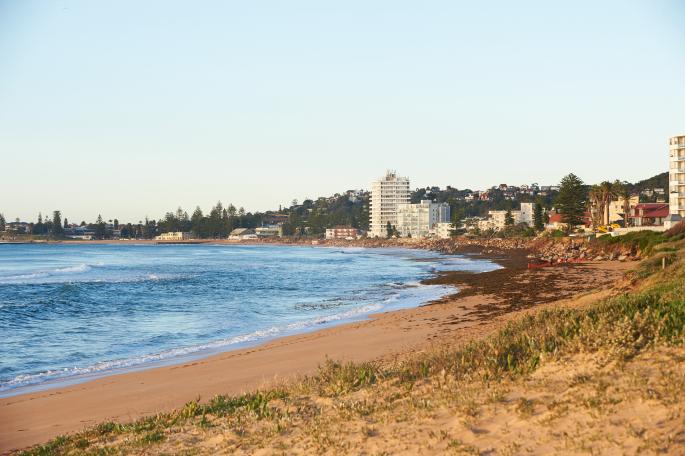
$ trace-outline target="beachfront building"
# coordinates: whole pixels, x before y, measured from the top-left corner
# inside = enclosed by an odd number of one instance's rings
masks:
[[[237,228],[232,230],[228,238],[230,240],[242,240],[257,239],[257,235],[254,229],[246,228]]]
[[[337,226],[332,228],[326,229],[325,236],[326,239],[349,239],[347,240],[357,239],[360,235],[360,231],[357,229],[350,226]]]
[[[403,203],[397,204],[397,219],[395,227],[401,237],[426,237],[433,233],[438,223],[447,223],[450,219],[450,206],[446,203],[436,203],[429,200],[423,200],[418,204]]]
[[[399,177],[395,171],[387,171],[386,175],[378,181],[372,183],[372,189],[370,203],[370,237],[386,237],[388,223],[393,226],[397,226],[397,209],[399,204],[405,204],[410,202],[410,196],[409,179],[405,177]]]
[[[452,223],[448,222],[440,222],[435,224],[434,233],[437,238],[443,239],[447,239],[451,237],[454,228]]]
[[[626,228],[630,223],[630,218],[639,202],[639,195],[635,194],[630,196],[628,202],[628,213],[625,215],[625,201],[621,198],[609,202],[609,224],[622,222]]]
[[[504,229],[506,226],[506,221],[507,213],[510,212],[513,220],[513,225],[524,224],[529,227],[533,226],[533,203],[527,202],[529,203],[521,203],[520,210],[513,211],[499,210],[492,210],[488,212],[488,219],[478,221],[478,228],[482,231],[486,231],[490,230],[497,231]]]
[[[664,221],[664,224],[667,229],[678,223],[685,218],[685,136],[676,136],[669,139],[669,214]]]
[[[167,232],[159,235],[155,237],[155,240],[170,241],[182,241],[192,239],[191,233],[187,232]]]
[[[278,237],[282,236],[282,225],[265,225],[260,227],[255,228],[255,235],[258,237]]]
[[[636,227],[657,226],[664,225],[665,220],[669,214],[669,204],[665,203],[641,203],[634,208],[633,213],[630,217],[631,221],[631,225]]]

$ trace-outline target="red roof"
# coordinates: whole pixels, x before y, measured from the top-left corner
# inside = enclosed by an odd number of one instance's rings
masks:
[[[563,214],[553,211],[549,211],[548,216],[549,214],[549,223],[564,223]],[[589,227],[591,224],[591,217],[590,213],[586,211],[583,215],[582,220],[585,225]]]
[[[549,223],[562,223],[563,221],[563,215],[554,211],[551,211],[548,213],[549,217]]]
[[[635,206],[634,213],[635,215],[631,218],[664,218],[668,216],[669,212],[669,205],[662,203],[642,203]]]

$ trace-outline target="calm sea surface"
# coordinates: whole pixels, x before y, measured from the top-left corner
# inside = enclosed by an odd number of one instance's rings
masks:
[[[439,297],[454,290],[446,287],[420,285],[419,281],[440,270],[462,270],[485,271],[500,267],[488,261],[417,250],[216,245],[0,245],[0,396],[78,381],[127,369],[144,367],[252,344],[273,337],[316,329],[324,326],[363,318],[370,313],[414,306]]]

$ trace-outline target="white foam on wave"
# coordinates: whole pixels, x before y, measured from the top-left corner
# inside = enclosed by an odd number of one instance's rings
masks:
[[[58,275],[78,274],[88,272],[93,268],[90,265],[83,263],[77,265],[58,268],[50,270],[42,270],[21,274],[17,274],[5,276],[0,276],[0,283],[16,283],[14,282],[23,283],[36,279],[54,277]]]
[[[56,273],[80,273],[89,271],[92,268],[88,265],[83,263],[78,265],[61,268],[58,268],[53,271]]]
[[[101,268],[106,265],[102,262],[98,262],[90,265],[83,263],[77,265],[12,275],[0,276],[0,284],[11,285],[33,285],[48,284],[71,283],[130,283],[150,281],[162,281],[182,279],[188,277],[188,274],[153,273],[149,273],[118,275],[114,272],[97,271],[96,268]],[[96,274],[86,274],[92,272]]]

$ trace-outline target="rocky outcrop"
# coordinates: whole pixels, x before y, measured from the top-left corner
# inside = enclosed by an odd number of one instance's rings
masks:
[[[485,253],[501,253],[513,250],[527,250],[530,262],[555,263],[573,261],[633,261],[641,259],[640,253],[636,248],[622,245],[608,245],[590,241],[586,239],[565,237],[561,238],[541,237],[535,238],[494,238],[456,237],[448,239],[391,238],[393,239],[367,238],[355,240],[314,240],[306,238],[275,238],[271,241],[261,241],[291,244],[299,244],[347,247],[398,247],[423,249],[436,251],[447,254],[453,254],[474,251]]]

